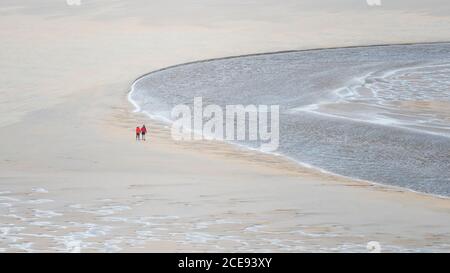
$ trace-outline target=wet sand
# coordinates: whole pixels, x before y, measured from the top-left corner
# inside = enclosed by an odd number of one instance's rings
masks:
[[[175,143],[171,139],[166,128],[132,112],[133,108],[127,101],[127,93],[133,80],[146,72],[178,63],[216,57],[277,50],[378,43],[430,41],[449,38],[449,21],[443,16],[400,14],[394,19],[409,23],[400,26],[409,30],[395,35],[373,35],[373,33],[386,34],[383,26],[368,22],[359,29],[349,22],[331,36],[317,36],[317,32],[311,29],[296,35],[299,30],[269,20],[233,23],[201,24],[160,25],[138,20],[127,7],[96,7],[99,17],[81,12],[74,14],[63,5],[47,4],[45,9],[14,9],[0,18],[0,34],[5,42],[1,44],[0,151],[0,250],[9,252],[36,251],[112,252],[201,251],[366,251],[367,241],[379,241],[384,251],[450,251],[450,201],[392,188],[377,186],[314,172],[277,158],[237,150],[222,143]],[[147,143],[135,143],[132,128],[145,122],[150,129]],[[343,16],[338,14],[327,22],[309,18],[311,28],[319,26],[333,31],[332,24]],[[417,26],[425,22],[431,27],[438,22],[441,28],[426,32]],[[126,17],[109,17],[111,10]],[[370,34],[365,35],[364,27],[376,29]],[[389,10],[377,19],[389,19]],[[254,29],[261,29],[254,36],[248,36]],[[417,20],[405,20],[409,15]]]

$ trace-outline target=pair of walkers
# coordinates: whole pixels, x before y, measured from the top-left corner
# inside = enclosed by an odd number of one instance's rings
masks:
[[[143,141],[147,140],[145,138],[146,132],[147,134],[147,130],[144,124],[142,127],[136,127],[136,140],[145,140]]]

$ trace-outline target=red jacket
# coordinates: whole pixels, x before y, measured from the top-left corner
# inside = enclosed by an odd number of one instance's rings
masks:
[[[139,134],[141,133],[141,130],[138,126],[136,129],[136,133]]]
[[[141,132],[145,134],[146,132],[147,134],[147,130],[146,127],[142,127],[141,130]]]

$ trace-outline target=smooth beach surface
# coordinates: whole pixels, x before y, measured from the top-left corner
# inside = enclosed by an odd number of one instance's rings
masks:
[[[375,44],[450,41],[450,10],[443,1],[429,1],[426,7],[421,1],[398,1],[375,8],[350,0],[339,6],[328,1],[319,7],[312,1],[268,1],[193,1],[189,5],[165,1],[132,1],[81,1],[81,6],[69,6],[63,1],[3,1],[0,5],[0,73],[0,251],[71,251],[75,252],[118,251],[296,251],[366,251],[368,241],[379,241],[383,251],[450,251],[450,201],[394,188],[378,186],[318,172],[275,157],[236,149],[222,142],[174,142],[165,126],[151,121],[145,115],[133,113],[134,107],[127,101],[127,94],[134,79],[147,72],[179,63],[226,56],[285,50]],[[148,142],[135,143],[133,127],[143,122],[149,127]]]

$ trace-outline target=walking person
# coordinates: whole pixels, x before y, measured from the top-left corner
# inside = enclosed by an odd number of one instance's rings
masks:
[[[146,141],[144,140],[147,140],[145,138],[146,132],[147,134],[147,130],[144,124],[141,129],[139,130],[141,130],[142,140]]]
[[[136,139],[137,141],[140,140],[141,132],[141,130],[139,126],[137,127],[136,128]]]

